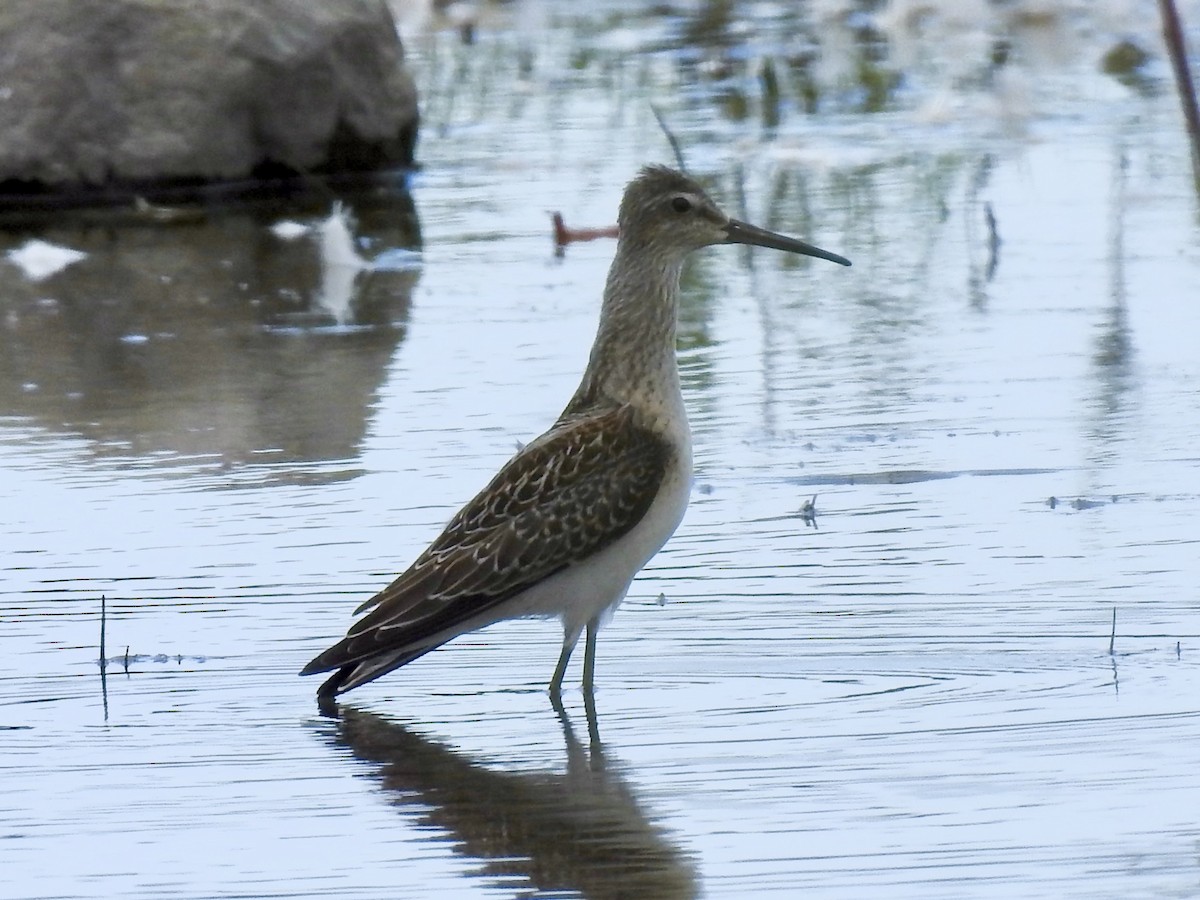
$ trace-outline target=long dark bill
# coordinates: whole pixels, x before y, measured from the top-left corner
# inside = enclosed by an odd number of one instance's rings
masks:
[[[759,246],[825,259],[844,266],[850,266],[851,262],[844,257],[824,250],[805,242],[763,229],[745,222],[731,219],[724,229],[728,243],[735,243]]]

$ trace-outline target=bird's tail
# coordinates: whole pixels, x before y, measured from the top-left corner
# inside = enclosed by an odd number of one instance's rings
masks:
[[[426,646],[415,650],[409,649],[380,654],[350,663],[342,666],[318,688],[317,695],[320,700],[329,700],[336,696],[382,676],[409,663],[433,650],[436,646]],[[321,670],[314,667],[315,660],[301,672],[302,675],[313,674]]]

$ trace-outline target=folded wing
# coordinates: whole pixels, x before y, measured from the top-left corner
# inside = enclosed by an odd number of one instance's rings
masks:
[[[339,680],[337,690],[346,690],[402,665],[457,634],[456,629],[549,576],[596,553],[632,529],[647,512],[659,490],[669,462],[670,446],[653,432],[637,425],[631,407],[621,406],[599,415],[561,422],[510,460],[487,486],[454,517],[442,533],[400,577],[356,611],[372,610],[351,627],[346,637],[310,662],[301,675],[356,665]]]

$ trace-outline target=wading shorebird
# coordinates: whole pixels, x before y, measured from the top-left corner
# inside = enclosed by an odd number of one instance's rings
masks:
[[[597,334],[582,381],[561,415],[548,431],[521,449],[477,496],[458,512],[436,539],[403,574],[354,612],[368,614],[352,625],[344,638],[311,661],[301,675],[337,670],[317,690],[323,701],[398,669],[460,635],[517,617],[560,617],[565,639],[548,689],[557,699],[572,652],[586,627],[583,688],[592,691],[597,634],[601,624],[625,596],[633,578],[674,532],[688,504],[692,469],[691,442],[676,357],[676,331],[681,267],[689,252],[715,244],[748,244],[817,257],[848,266],[849,260],[811,245],[727,217],[691,178],[665,167],[646,167],[627,187],[619,209],[617,250],[607,277]]]

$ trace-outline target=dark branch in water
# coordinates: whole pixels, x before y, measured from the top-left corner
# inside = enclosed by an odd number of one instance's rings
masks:
[[[101,602],[100,645],[100,668],[104,719],[107,723],[108,717],[107,679],[106,674],[107,665],[106,646],[106,595],[102,595]]]
[[[985,202],[984,207],[985,220],[988,228],[988,257],[985,269],[985,279],[988,283],[993,279],[999,260],[999,251],[1001,240],[998,234],[996,218],[990,203]]]
[[[650,107],[659,125],[667,139],[671,147],[679,170],[686,173],[687,169],[681,147],[676,137],[667,124],[665,118],[655,104],[650,103]]]
[[[1173,0],[1159,0],[1158,4],[1163,25],[1164,42],[1171,62],[1187,128],[1192,150],[1193,173],[1200,190],[1200,112],[1188,64],[1187,51],[1180,18]]]
[[[565,225],[562,216],[559,212],[552,212],[556,254],[561,256],[566,245],[571,243],[591,241],[601,238],[617,238],[619,229],[616,225],[597,228],[571,228]]]
[[[1117,612],[1116,606],[1114,607],[1112,615],[1112,628],[1110,638],[1110,643],[1108,652],[1110,656],[1114,655],[1115,635]]]
[[[103,671],[106,665],[106,595],[102,595],[101,602],[100,641],[100,660],[101,670]]]

